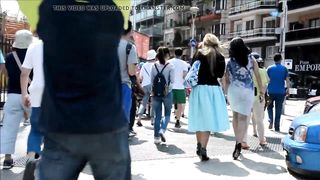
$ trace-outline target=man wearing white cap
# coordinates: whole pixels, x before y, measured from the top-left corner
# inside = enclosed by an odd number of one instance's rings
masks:
[[[23,63],[26,53],[28,47],[31,43],[33,38],[31,32],[27,30],[18,30],[15,35],[15,40],[13,44],[13,51],[6,56],[5,68],[6,67],[9,79],[7,100],[4,106],[4,115],[3,126],[0,137],[1,139],[1,144],[0,149],[1,154],[6,154],[3,164],[3,169],[9,169],[13,167],[13,160],[11,156],[15,150],[15,144],[17,136],[19,129],[19,125],[21,121],[24,117],[24,112],[30,113],[30,108],[26,108],[23,104],[21,98],[20,78],[21,70],[21,64]]]
[[[151,70],[155,60],[157,54],[155,50],[152,49],[147,52],[147,61],[142,67],[140,71],[140,77],[142,82],[142,86],[145,94],[139,107],[138,114],[139,118],[137,124],[138,126],[142,126],[141,119],[142,116],[144,111],[145,111],[147,103],[148,103],[152,89],[151,80]],[[151,110],[151,122],[153,122],[153,114]]]

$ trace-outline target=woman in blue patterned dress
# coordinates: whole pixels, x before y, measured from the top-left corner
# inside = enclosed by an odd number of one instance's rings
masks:
[[[249,55],[250,51],[245,45],[241,38],[234,38],[230,43],[230,47],[229,51],[230,55],[230,60],[227,64],[225,81],[226,79],[226,90],[229,103],[233,112],[233,119],[232,123],[236,139],[236,143],[235,148],[233,153],[233,157],[235,160],[239,157],[241,150],[241,143],[247,131],[248,125],[248,119],[251,113],[254,101],[254,97],[253,72],[257,79],[259,89],[263,90],[258,68],[257,62],[252,59]],[[260,92],[260,94],[264,94],[264,92]]]
[[[192,88],[189,100],[189,115],[188,130],[192,132],[196,132],[197,144],[197,148],[196,152],[202,161],[206,161],[209,160],[206,149],[210,136],[210,132],[221,132],[229,129],[229,122],[225,98],[219,83],[218,79],[223,77],[225,70],[225,59],[220,50],[220,43],[217,37],[212,34],[206,34],[203,41],[203,46],[197,53],[197,58],[200,62],[200,66],[198,74],[198,84]]]

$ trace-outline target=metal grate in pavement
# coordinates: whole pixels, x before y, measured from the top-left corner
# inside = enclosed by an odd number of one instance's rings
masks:
[[[26,163],[28,159],[28,157],[26,156],[22,156],[24,157],[20,157],[14,158],[14,166],[17,167],[25,167]]]
[[[250,149],[246,151],[242,151],[245,153],[251,152],[256,153],[262,153],[275,152],[279,152],[283,150],[281,143],[282,138],[278,137],[266,137],[268,145],[262,146],[259,143],[259,142],[258,138],[254,137],[250,137],[248,141],[250,148]]]

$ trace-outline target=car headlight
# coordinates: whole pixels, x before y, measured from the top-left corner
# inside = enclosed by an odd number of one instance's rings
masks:
[[[298,142],[305,142],[307,134],[307,129],[309,129],[305,126],[299,126],[299,127],[295,129],[294,134],[294,140]]]

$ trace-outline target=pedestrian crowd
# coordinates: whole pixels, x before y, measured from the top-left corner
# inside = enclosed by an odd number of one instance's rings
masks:
[[[158,145],[167,141],[165,134],[171,118],[173,104],[174,108],[175,128],[181,128],[181,123],[187,98],[186,88],[192,88],[189,97],[188,130],[195,133],[197,142],[195,151],[201,161],[208,161],[207,146],[211,133],[227,131],[229,128],[228,103],[232,111],[232,125],[236,141],[232,156],[235,160],[239,158],[242,149],[249,149],[247,133],[250,119],[252,119],[254,136],[258,137],[261,146],[268,144],[265,136],[264,119],[265,109],[268,109],[269,128],[279,132],[282,106],[289,87],[288,71],[281,63],[282,58],[280,54],[274,54],[275,64],[265,69],[263,60],[258,53],[250,51],[241,38],[234,38],[230,43],[228,60],[226,59],[219,39],[213,34],[206,34],[196,50],[191,62],[182,60],[183,52],[181,48],[174,48],[174,57],[171,56],[169,48],[164,46],[148,50],[145,64],[139,63],[137,49],[132,37],[132,23],[123,18],[123,12],[117,11],[110,13],[97,14],[93,12],[74,12],[76,16],[69,13],[53,13],[51,6],[61,1],[43,0],[39,10],[40,18],[35,33],[25,30],[17,31],[12,49],[4,58],[0,55],[0,72],[6,72],[9,79],[7,100],[4,106],[3,126],[1,128],[1,154],[5,154],[3,169],[11,169],[14,165],[13,159],[20,121],[30,115],[31,129],[28,137],[27,150],[28,162],[36,164],[36,176],[41,180],[65,180],[76,179],[81,171],[88,162],[91,166],[95,179],[131,179],[130,157],[128,140],[137,134],[133,129],[135,122],[138,127],[143,126],[142,120],[148,115],[154,128],[154,143]],[[114,2],[95,1],[94,3],[114,6]],[[272,114],[275,102],[275,116]],[[71,4],[75,2],[65,2]],[[287,85],[285,90],[285,80]]]

